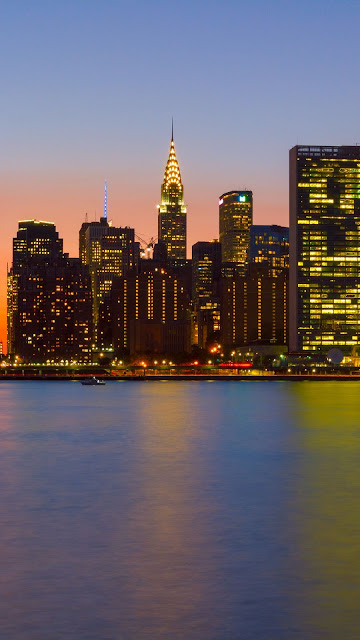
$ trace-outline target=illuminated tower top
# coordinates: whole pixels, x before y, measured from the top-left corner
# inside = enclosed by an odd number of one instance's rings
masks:
[[[174,141],[172,136],[169,155],[165,170],[163,183],[162,188],[163,191],[167,191],[171,190],[175,187],[182,192],[183,190],[183,186],[181,181],[181,177],[179,164],[176,155]]]
[[[104,196],[104,216],[103,216],[106,221],[107,219],[107,182],[105,179]]]
[[[186,209],[183,199],[183,185],[181,179],[180,167],[176,156],[173,133],[173,126],[169,155],[165,169],[163,182],[161,188],[161,204],[159,205],[158,234],[159,240],[164,242],[166,246],[168,259],[170,263],[178,264],[186,260]]]

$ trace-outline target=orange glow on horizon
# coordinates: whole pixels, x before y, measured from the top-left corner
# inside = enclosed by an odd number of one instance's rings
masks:
[[[89,220],[99,219],[103,212],[103,183],[98,174],[77,175],[60,172],[56,176],[45,176],[26,174],[16,175],[2,175],[0,181],[0,205],[2,213],[2,232],[0,236],[0,339],[6,353],[6,267],[12,263],[12,240],[16,236],[19,221],[25,219],[47,220],[55,223],[57,231],[64,242],[64,250],[72,257],[78,257],[78,233],[87,211]],[[108,217],[117,226],[128,226],[135,227],[135,233],[144,238],[157,236],[157,223],[158,211],[156,205],[159,199],[161,184],[161,166],[159,172],[159,180],[150,184],[144,179],[141,191],[135,175],[131,184],[129,178],[117,181],[108,178]],[[191,257],[191,246],[198,241],[209,241],[218,237],[218,194],[224,191],[216,184],[210,183],[211,187],[195,182],[195,177],[191,177],[192,183],[185,178],[184,185],[188,205],[187,226],[187,256]],[[285,190],[281,201],[278,193],[269,194],[268,190],[261,195],[254,192],[254,224],[288,224],[287,194]]]

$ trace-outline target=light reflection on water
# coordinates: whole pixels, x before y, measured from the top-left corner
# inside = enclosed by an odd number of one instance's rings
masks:
[[[360,398],[357,383],[177,382],[111,383],[101,388],[83,388],[78,383],[24,382],[0,384],[0,548],[1,570],[0,603],[1,638],[5,640],[149,640],[155,639],[218,640],[358,638],[360,582],[359,574]]]

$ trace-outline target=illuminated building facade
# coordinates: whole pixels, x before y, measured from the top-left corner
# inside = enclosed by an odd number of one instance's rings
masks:
[[[288,275],[285,271],[275,277],[269,276],[266,271],[254,269],[252,274],[243,277],[239,276],[223,278],[221,284],[221,331],[223,344],[227,346],[241,346],[255,344],[263,344],[286,345],[288,337]]]
[[[193,304],[199,308],[205,308],[211,301],[214,294],[214,285],[219,279],[221,275],[221,244],[216,240],[209,242],[198,242],[192,246],[192,296]]]
[[[278,275],[284,269],[288,270],[289,266],[289,228],[276,225],[252,225],[250,229],[250,263],[266,265],[270,276],[274,276]]]
[[[219,237],[222,248],[222,263],[236,263],[239,274],[245,275],[249,261],[250,231],[253,218],[253,196],[251,191],[233,191],[222,194],[219,200]]]
[[[119,356],[127,353],[131,355],[149,353],[165,353],[172,354],[188,352],[190,348],[190,338],[189,299],[184,281],[163,269],[151,266],[148,271],[143,270],[140,274],[133,271],[121,278],[117,278],[114,282],[112,298],[113,302],[112,313],[113,323],[114,349]]]
[[[290,150],[290,338],[289,345],[291,352],[300,350],[326,352],[334,346],[349,354],[360,342],[360,146],[297,146]]]
[[[169,155],[165,170],[163,183],[161,189],[161,203],[158,207],[159,211],[158,216],[158,235],[159,241],[164,243],[166,247],[167,259],[169,265],[180,265],[185,263],[186,259],[186,208],[183,197],[183,188],[179,166],[175,151],[174,141],[172,136]]]
[[[197,242],[192,248],[192,301],[193,305],[192,322],[192,344],[196,344],[204,348],[209,337],[220,330],[220,308],[219,285],[221,274],[221,244],[216,240],[209,242]]]
[[[67,255],[62,253],[62,242],[59,238],[53,223],[38,222],[33,220],[20,222],[18,234],[13,243],[13,265],[8,275],[8,353],[13,356],[17,355],[23,362],[58,362],[62,360],[91,361],[92,326],[91,311],[92,306],[90,278],[87,268],[82,265],[79,259],[70,259]]]
[[[16,272],[28,263],[29,259],[33,258],[41,261],[43,260],[48,262],[55,261],[63,255],[63,242],[60,238],[53,223],[34,220],[25,220],[20,222],[16,238],[13,239],[13,268]]]
[[[82,263],[89,267],[92,285],[93,307],[93,317],[96,339],[99,347],[103,347],[101,335],[109,331],[105,328],[110,324],[109,311],[109,302],[112,285],[114,278],[124,275],[131,269],[137,266],[139,258],[139,246],[134,237],[134,229],[127,227],[114,227],[108,222],[106,217],[102,217],[99,222],[83,223],[79,233],[79,253]],[[99,310],[101,305],[105,305],[106,309]],[[101,329],[98,325],[101,316]]]

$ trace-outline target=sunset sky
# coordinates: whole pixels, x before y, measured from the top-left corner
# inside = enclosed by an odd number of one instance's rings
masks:
[[[0,339],[6,342],[6,264],[12,260],[12,242],[19,220],[31,218],[54,221],[69,255],[78,256],[78,231],[87,211],[90,221],[102,214],[104,179],[108,181],[108,215],[117,226],[134,226],[137,234],[146,239],[157,235],[157,204],[170,142],[172,115],[174,119],[174,134],[188,211],[188,254],[194,242],[218,237],[218,195],[233,188],[254,190],[254,223],[288,224],[288,150],[296,144],[355,144],[360,142],[359,119],[360,90],[357,51],[360,5],[357,0],[268,1],[214,0],[189,1],[71,0],[60,2],[18,0],[2,3],[0,25],[1,79],[0,198],[1,220],[0,247]]]

